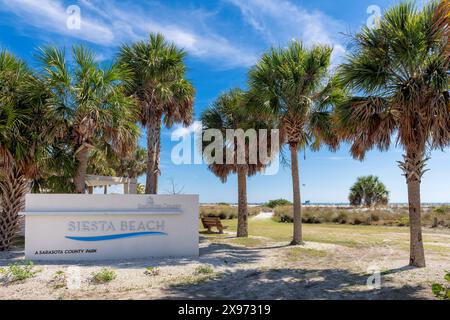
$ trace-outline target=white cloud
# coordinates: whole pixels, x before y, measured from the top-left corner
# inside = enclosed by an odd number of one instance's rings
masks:
[[[133,4],[101,0],[80,0],[78,3],[81,9],[81,30],[71,30],[67,28],[67,20],[69,16],[66,12],[66,8],[61,0],[0,0],[0,11],[5,11],[13,13],[20,18],[19,25],[28,25],[46,32],[83,40],[109,48],[128,42],[145,39],[149,32],[161,32],[171,41],[188,51],[191,55],[205,60],[217,62],[222,66],[241,66],[248,67],[256,61],[257,56],[251,48],[246,49],[242,44],[236,45],[218,33],[201,27],[199,19],[203,18],[198,13],[189,21],[181,21],[175,12],[170,18],[163,19],[156,11]]]
[[[345,53],[345,47],[339,42],[338,31],[344,31],[343,24],[318,11],[309,11],[286,0],[226,0],[229,5],[239,8],[245,23],[252,27],[237,33],[235,27],[243,22],[238,20],[236,25],[220,15],[221,7],[215,11],[207,11],[203,9],[190,7],[186,9],[169,7],[158,1],[145,2],[100,0],[79,0],[75,2],[81,9],[81,30],[71,30],[67,28],[68,15],[66,6],[62,0],[0,0],[0,10],[15,14],[19,18],[16,23],[19,28],[27,27],[38,28],[38,33],[32,28],[33,36],[40,36],[47,40],[49,36],[56,40],[55,35],[88,41],[102,47],[109,54],[121,43],[145,39],[149,32],[161,32],[171,41],[184,48],[192,56],[220,67],[249,67],[256,62],[260,53],[272,45],[284,45],[293,38],[302,40],[308,45],[316,43],[325,43],[334,46],[333,64]]]
[[[332,45],[334,47],[333,64],[345,53],[345,48],[341,43],[339,36],[339,31],[344,32],[345,28],[344,24],[330,17],[319,11],[309,11],[286,0],[226,0],[230,3],[239,8],[246,22],[265,38],[267,42],[273,45],[284,45],[289,41],[293,39],[302,40],[306,45],[310,45],[319,43]]]
[[[46,31],[76,38],[104,45],[111,45],[114,39],[114,35],[111,29],[107,26],[98,21],[84,16],[81,21],[81,30],[67,28],[67,20],[69,16],[66,12],[67,8],[63,6],[60,1],[48,0],[0,0],[0,11],[8,11],[13,13],[21,18],[21,22]]]

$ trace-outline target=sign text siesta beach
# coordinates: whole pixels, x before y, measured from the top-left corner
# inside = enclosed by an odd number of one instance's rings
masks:
[[[198,223],[199,211],[198,196],[176,195],[144,195],[42,195],[33,194],[27,195],[25,215],[25,245],[26,259],[34,260],[71,261],[123,259],[154,257],[198,256],[199,250]]]
[[[101,221],[70,221],[68,224],[68,232],[110,232],[119,231],[128,231],[132,232],[136,231],[140,232],[147,231],[165,231],[165,222],[162,220],[156,220],[138,221],[134,220],[116,221],[108,221],[105,220]]]

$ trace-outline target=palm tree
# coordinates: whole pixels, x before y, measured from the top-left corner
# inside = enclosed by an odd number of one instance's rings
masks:
[[[436,6],[434,15],[435,13],[433,28],[434,28],[433,32],[441,32],[443,37],[450,40],[450,2],[443,0]],[[450,41],[447,40],[447,43],[444,49],[444,54],[446,59],[449,59],[450,55]]]
[[[48,101],[56,120],[52,129],[59,134],[58,148],[70,153],[75,161],[75,169],[73,180],[76,193],[85,193],[85,180],[90,154],[98,145],[109,144],[114,151],[121,157],[127,157],[136,147],[139,129],[135,123],[137,119],[137,107],[134,100],[126,95],[125,87],[130,78],[130,73],[116,64],[103,67],[98,63],[95,54],[82,46],[74,46],[72,51],[74,64],[70,66],[66,60],[65,51],[52,47],[47,47],[39,50],[37,58],[41,66],[41,78],[51,90],[52,96]]]
[[[437,3],[432,3],[420,11],[410,2],[404,2],[386,11],[378,29],[363,28],[354,38],[356,46],[340,69],[341,82],[354,92],[363,93],[364,97],[354,97],[348,102],[336,108],[336,118],[343,138],[352,142],[351,153],[355,158],[363,160],[367,151],[375,147],[382,151],[388,150],[395,134],[397,143],[405,149],[404,159],[399,163],[407,181],[410,223],[410,266],[425,267],[425,259],[421,226],[421,209],[420,186],[429,150],[443,148],[450,143],[450,111],[448,85],[449,57],[445,50],[448,45],[448,29],[450,25],[447,14],[445,28],[435,28],[436,22],[442,18],[436,7]]]
[[[134,152],[128,158],[121,158],[106,144],[101,148],[99,147],[91,153],[87,172],[90,174],[106,176],[112,176],[132,178],[138,178],[146,172],[147,164],[147,150],[138,146]]]
[[[117,176],[124,177],[133,178],[137,178],[141,176],[146,173],[147,163],[147,150],[144,148],[138,147],[131,157],[128,159],[123,159],[113,166]]]
[[[260,139],[258,135],[256,142],[246,138],[244,149],[240,149],[238,141],[236,136],[227,136],[227,130],[237,130],[241,129],[245,131],[249,129],[259,130],[264,129],[268,130],[268,135],[267,139],[268,147],[268,154],[272,155],[277,150],[272,150],[270,130],[273,128],[271,121],[261,121],[251,114],[251,109],[248,105],[251,101],[244,91],[238,89],[234,89],[219,96],[216,100],[208,109],[204,111],[201,117],[204,132],[210,129],[220,130],[224,138],[221,145],[223,158],[216,162],[211,159],[220,156],[214,153],[210,155],[205,152],[203,153],[208,163],[208,167],[222,182],[226,182],[229,175],[235,173],[237,174],[238,182],[238,220],[237,237],[248,237],[248,218],[247,195],[247,178],[261,172],[269,163],[259,157],[252,163],[250,154],[251,150],[250,143],[254,143],[253,147],[259,150]],[[232,161],[227,161],[227,151],[234,155]],[[246,161],[239,160],[239,156],[241,156]],[[245,154],[239,155],[239,152],[245,152]]]
[[[47,129],[48,117],[44,103],[47,93],[44,86],[36,79],[31,71],[24,62],[5,51],[0,51],[0,81],[1,85],[0,92],[0,205],[1,209],[0,224],[0,251],[8,250],[19,227],[19,211],[23,210],[25,202],[25,195],[28,191],[30,179],[34,178],[39,173],[39,160],[52,139],[52,132]]]
[[[359,206],[364,204],[369,207],[375,205],[386,205],[389,200],[389,192],[384,184],[380,181],[378,177],[371,175],[370,176],[360,177],[359,176],[357,180],[350,190],[349,199],[351,205]]]
[[[158,177],[160,173],[159,163],[160,157],[160,139],[162,120],[167,127],[171,127],[175,123],[182,123],[187,126],[192,120],[194,97],[194,89],[191,83],[186,79],[186,68],[184,62],[185,52],[179,49],[172,43],[168,43],[161,34],[150,34],[148,42],[141,41],[131,45],[125,45],[121,48],[119,59],[121,64],[132,71],[134,75],[131,82],[129,93],[139,101],[140,109],[140,121],[147,130],[147,141],[148,155],[146,189],[146,194],[156,194],[158,190]]]
[[[294,231],[292,245],[303,244],[302,229],[300,185],[299,176],[298,151],[309,146],[314,150],[319,149],[322,143],[327,143],[332,150],[338,146],[338,140],[331,127],[330,108],[331,104],[342,99],[343,94],[334,81],[326,83],[332,48],[325,46],[315,46],[309,49],[305,47],[300,42],[294,41],[285,49],[273,49],[262,57],[261,61],[250,71],[250,89],[258,98],[260,102],[258,106],[260,114],[268,114],[278,120],[280,126],[286,137],[286,142],[290,150],[293,189]]]

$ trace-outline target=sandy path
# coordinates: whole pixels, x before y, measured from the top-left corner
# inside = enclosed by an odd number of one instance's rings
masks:
[[[274,213],[275,212],[261,212],[261,213],[252,218],[252,219],[257,220],[264,220],[271,219],[273,217]]]

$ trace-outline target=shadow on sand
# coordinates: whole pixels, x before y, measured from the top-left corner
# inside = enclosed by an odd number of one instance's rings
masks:
[[[200,236],[200,258],[150,258],[134,260],[110,261],[98,261],[73,263],[49,262],[35,262],[42,266],[55,264],[89,266],[108,266],[116,268],[144,268],[148,266],[179,266],[196,263],[207,264],[217,267],[234,268],[219,274],[212,279],[197,284],[185,285],[172,285],[163,290],[161,298],[182,299],[254,299],[258,300],[269,299],[419,299],[418,292],[427,289],[422,286],[405,285],[400,287],[395,287],[389,283],[389,280],[382,282],[381,289],[371,289],[366,286],[368,275],[351,272],[347,270],[330,268],[320,269],[285,268],[269,269],[258,267],[251,268],[251,263],[257,263],[264,258],[265,250],[277,249],[284,246],[276,246],[256,248],[249,248],[227,244],[209,242],[210,239]],[[0,266],[4,266],[16,261],[23,260],[23,248],[16,247],[16,251],[7,253],[0,256]],[[382,280],[386,274],[400,273],[409,270],[411,267],[403,267],[382,272]]]
[[[339,269],[282,269],[265,270],[251,269],[241,269],[223,273],[212,279],[196,285],[184,286],[170,286],[165,292],[168,298],[177,299],[249,299],[253,300],[280,299],[298,300],[303,299],[331,299],[335,300],[350,299],[374,300],[383,299],[398,299],[402,300],[415,299],[420,299],[417,293],[425,288],[421,286],[413,286],[407,285],[400,287],[392,287],[386,282],[381,284],[381,289],[371,289],[366,286],[367,276]]]
[[[243,263],[253,263],[262,258],[261,250],[271,248],[247,248],[225,244],[213,243],[209,242],[207,238],[201,236],[200,241],[201,245],[199,251],[200,257],[175,257],[155,258],[151,257],[142,259],[111,260],[93,261],[46,261],[32,260],[37,265],[44,266],[48,265],[87,266],[112,267],[121,269],[134,268],[145,268],[149,266],[157,267],[170,266],[179,266],[196,263],[203,264],[208,264],[214,266],[232,266]],[[24,261],[24,250],[23,246],[15,246],[12,251],[0,253],[0,266],[6,266],[13,263]]]

